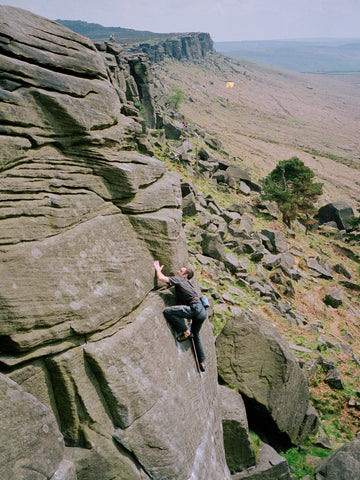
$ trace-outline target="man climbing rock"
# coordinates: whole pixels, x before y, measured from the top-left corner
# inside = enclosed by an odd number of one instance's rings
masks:
[[[163,266],[156,259],[154,266],[158,280],[167,283],[171,286],[175,286],[175,292],[177,305],[171,307],[167,307],[164,311],[164,316],[176,331],[177,341],[182,342],[188,339],[193,338],[196,352],[199,363],[200,370],[205,372],[205,355],[199,334],[201,328],[204,321],[207,317],[207,312],[200,299],[194,287],[190,281],[194,274],[192,269],[187,267],[183,267],[177,272],[176,276],[167,276],[162,273]],[[191,330],[186,325],[184,318],[191,319]]]

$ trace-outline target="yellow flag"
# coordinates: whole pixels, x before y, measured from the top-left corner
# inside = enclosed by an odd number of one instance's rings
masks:
[[[233,88],[234,84],[234,82],[227,82],[226,84],[226,88]]]

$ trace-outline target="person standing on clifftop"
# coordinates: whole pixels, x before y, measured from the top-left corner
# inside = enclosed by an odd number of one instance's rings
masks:
[[[199,334],[203,323],[207,317],[207,312],[200,299],[194,287],[190,281],[194,274],[193,270],[187,267],[183,267],[177,272],[176,276],[165,276],[162,272],[163,266],[156,259],[154,266],[158,280],[167,283],[171,286],[175,286],[175,292],[177,305],[171,307],[167,307],[164,311],[164,316],[174,328],[176,332],[176,337],[179,342],[182,342],[193,337],[196,351],[199,363],[200,370],[205,372],[205,355]],[[191,331],[185,323],[184,318],[191,319]]]

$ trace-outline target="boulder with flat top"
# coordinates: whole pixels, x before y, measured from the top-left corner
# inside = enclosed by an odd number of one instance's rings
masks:
[[[354,212],[352,208],[349,204],[344,201],[338,201],[327,204],[319,209],[317,217],[320,224],[327,223],[332,221],[336,222],[336,224],[339,230],[352,230],[353,228],[351,221],[354,220]]]

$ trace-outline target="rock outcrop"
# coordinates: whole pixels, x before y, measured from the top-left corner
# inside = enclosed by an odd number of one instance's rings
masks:
[[[1,99],[0,216],[1,309],[0,358],[1,370],[30,394],[35,408],[41,402],[44,412],[51,412],[65,440],[65,453],[52,449],[53,460],[42,468],[44,478],[51,478],[59,465],[59,473],[71,479],[71,465],[75,464],[77,479],[100,478],[104,480],[176,479],[221,480],[229,474],[225,460],[217,385],[216,358],[213,337],[209,322],[203,327],[202,334],[208,357],[207,377],[200,379],[189,345],[177,345],[162,315],[163,308],[170,298],[155,291],[153,261],[157,257],[171,274],[188,261],[187,246],[182,228],[181,191],[178,175],[167,173],[163,163],[135,150],[146,152],[146,128],[141,116],[137,115],[129,91],[136,83],[132,75],[141,63],[121,65],[121,52],[98,51],[91,42],[60,25],[23,10],[0,6]],[[15,445],[7,469],[17,468],[20,445]],[[17,419],[23,425],[31,425],[32,407]],[[3,418],[12,406],[1,404]],[[34,478],[28,473],[22,479]]]
[[[154,40],[150,43],[141,43],[132,45],[128,50],[131,52],[141,52],[146,53],[151,62],[158,62],[162,60],[166,57],[174,58],[178,60],[186,59],[191,61],[200,59],[211,53],[214,53],[213,42],[209,34],[200,32],[193,32],[189,33],[171,35],[166,39]]]
[[[0,156],[0,326],[0,369],[4,385],[30,406],[27,413],[3,399],[0,412],[18,416],[14,432],[24,425],[42,425],[41,414],[51,426],[51,443],[58,439],[48,463],[41,450],[32,455],[33,440],[24,453],[14,433],[11,446],[13,457],[6,470],[9,479],[15,470],[21,480],[33,478],[22,471],[39,471],[39,479],[86,480],[90,478],[120,480],[220,480],[241,478],[291,479],[287,462],[272,447],[298,445],[317,428],[317,414],[310,405],[307,382],[302,369],[270,322],[252,314],[248,295],[257,295],[292,325],[305,326],[309,321],[281,297],[295,297],[294,283],[303,278],[334,278],[334,271],[351,278],[345,267],[333,266],[319,257],[296,261],[283,232],[267,229],[258,232],[252,214],[265,208],[275,219],[279,215],[267,205],[241,203],[224,208],[210,195],[206,197],[154,158],[147,131],[161,121],[162,132],[151,132],[160,137],[189,138],[167,152],[195,175],[211,181],[221,192],[234,191],[247,196],[261,189],[243,168],[214,156],[222,148],[220,140],[201,133],[206,145],[194,154],[188,127],[179,113],[161,119],[154,105],[151,62],[145,52],[127,51],[113,41],[95,44],[53,22],[19,9],[1,6],[0,11],[0,99],[2,122]],[[209,283],[208,294],[219,303],[213,307],[233,315],[217,338],[216,349],[211,323],[206,321],[201,333],[207,356],[206,375],[198,373],[190,344],[177,344],[161,312],[174,300],[169,290],[159,290],[154,278],[153,259],[160,259],[169,275],[189,261],[182,215],[199,215],[194,223],[186,225],[186,232],[194,242],[189,258],[200,263]],[[153,48],[151,60],[167,55],[190,60],[212,53],[212,44],[205,34],[177,36],[164,46]],[[249,433],[248,424],[269,444],[262,443],[256,455]],[[326,381],[334,388],[342,388],[333,370]],[[223,382],[236,388],[240,393],[217,385],[218,373]],[[239,298],[247,301],[249,312],[240,312]],[[324,301],[345,297],[330,291]],[[217,290],[218,283],[228,285],[228,291]],[[357,289],[358,285],[347,281],[347,288]],[[38,462],[47,462],[47,466],[36,470]]]
[[[133,118],[142,124],[143,131],[145,130],[144,119],[148,128],[154,128],[156,121],[154,99],[154,88],[151,64],[147,55],[138,52],[134,53],[125,53],[122,46],[113,42],[96,42],[95,46],[102,56],[110,72],[111,80],[122,99],[122,103],[121,112],[125,115]],[[140,140],[144,138],[140,135],[139,140],[139,148],[146,148],[150,145],[141,145]]]
[[[250,427],[261,432],[274,443],[286,445],[286,443],[300,444],[310,432],[316,431],[317,425],[317,416],[309,401],[309,393],[306,379],[296,360],[278,333],[266,319],[257,316],[248,312],[243,312],[229,320],[216,340],[218,360],[218,371],[220,376],[225,382],[238,388],[244,399],[247,410]]]

